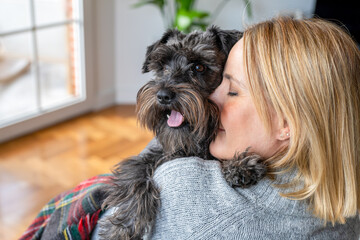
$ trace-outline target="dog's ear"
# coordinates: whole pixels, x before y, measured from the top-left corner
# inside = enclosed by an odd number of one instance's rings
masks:
[[[243,34],[242,32],[235,30],[223,30],[215,26],[210,26],[207,30],[208,33],[212,35],[215,39],[215,43],[221,50],[225,52],[226,55],[228,55],[231,49],[237,41],[239,41]]]
[[[176,29],[168,29],[163,35],[160,40],[157,41],[151,45],[147,47],[146,55],[145,56],[145,60],[142,67],[142,72],[144,73],[149,72],[149,64],[151,63],[152,59],[152,55],[151,53],[159,46],[163,44],[165,44],[172,38],[176,37],[182,33]]]

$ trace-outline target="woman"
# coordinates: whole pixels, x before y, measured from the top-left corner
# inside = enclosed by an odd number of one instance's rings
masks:
[[[232,49],[225,67],[222,83],[210,97],[219,107],[221,114],[221,123],[215,139],[210,146],[211,154],[224,161],[250,147],[251,151],[264,157],[269,169],[269,177],[249,189],[231,189],[222,176],[218,162],[191,158],[178,159],[164,164],[155,172],[155,179],[161,190],[162,205],[154,228],[148,237],[152,239],[334,239],[359,239],[360,231],[359,211],[360,207],[360,150],[358,146],[360,139],[360,51],[350,37],[339,27],[320,19],[295,20],[288,18],[278,18],[255,25],[246,30],[243,37]]]

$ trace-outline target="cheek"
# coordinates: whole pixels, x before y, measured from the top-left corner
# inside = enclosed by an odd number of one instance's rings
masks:
[[[256,122],[255,116],[250,104],[246,103],[243,105],[238,102],[234,102],[225,105],[221,113],[221,122],[222,126],[225,130],[225,132],[221,132],[217,137],[214,146],[212,146],[213,150],[217,150],[218,155],[220,154],[222,158],[229,159],[233,157],[235,153],[239,151],[242,152],[248,147],[253,144],[252,141],[256,134],[254,134],[254,128],[256,128]]]
[[[210,146],[211,153],[216,157],[224,159],[231,159],[236,152],[244,152],[249,146],[255,153],[263,153],[264,137],[266,135],[266,131],[254,106],[251,101],[246,101],[246,98],[239,101],[225,104],[221,112],[221,122],[222,126],[225,130],[225,132],[220,132],[217,136],[215,140]]]
[[[244,96],[227,102],[225,102],[221,110],[220,119],[222,127],[225,131],[220,131],[213,142],[210,145],[210,152],[216,157],[220,159],[232,159],[235,153],[245,151],[248,147],[252,147],[250,151],[260,155],[266,158],[272,156],[277,147],[275,135],[273,131],[269,133],[266,129],[263,122],[262,122],[250,97]]]
[[[256,125],[258,121],[256,118],[256,113],[255,109],[252,108],[251,103],[244,102],[246,103],[240,105],[240,104],[236,102],[228,104],[224,107],[222,112],[221,113],[221,121],[226,129],[228,133],[234,135],[241,132],[242,133],[246,132],[247,131],[251,129],[249,129],[252,125]]]

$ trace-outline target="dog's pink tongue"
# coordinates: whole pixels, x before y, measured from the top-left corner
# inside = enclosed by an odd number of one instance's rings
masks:
[[[184,119],[181,113],[178,112],[174,110],[172,110],[167,122],[168,126],[171,127],[179,127],[181,125],[184,120]]]

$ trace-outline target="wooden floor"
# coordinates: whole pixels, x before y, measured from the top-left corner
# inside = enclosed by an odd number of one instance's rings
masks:
[[[0,240],[7,240],[18,239],[37,214],[41,207],[57,194],[74,186],[81,181],[98,174],[110,172],[111,167],[122,159],[140,152],[152,138],[152,133],[143,130],[137,125],[133,106],[115,106],[97,113],[92,113],[57,125],[0,145]]]

